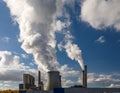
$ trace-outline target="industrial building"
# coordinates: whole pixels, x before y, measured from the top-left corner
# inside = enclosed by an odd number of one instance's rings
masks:
[[[36,87],[35,83],[35,79],[32,75],[28,74],[23,74],[23,84],[19,84],[19,89],[20,91],[27,90],[25,91],[30,90],[43,90],[44,88],[43,89],[44,86],[42,80],[41,82],[41,78],[40,71],[38,71],[38,87]]]
[[[56,89],[49,91],[26,91],[23,93],[120,93],[120,88],[56,88]]]
[[[19,84],[19,88],[20,90],[25,89],[23,90],[28,89],[33,89],[35,86],[36,88],[35,83],[35,79],[32,75],[28,74],[23,74],[23,84]]]
[[[45,91],[44,89],[43,82],[41,80],[41,75],[39,70],[38,73],[38,87],[35,86],[34,83],[35,80],[34,77],[28,74],[24,74],[23,77],[23,84],[21,84],[19,85],[20,93],[120,93],[120,88],[88,88],[87,85],[87,66],[85,66],[85,68],[82,72],[83,79],[82,77],[83,84],[80,86],[75,86],[68,88],[62,88],[61,81],[61,76],[59,72],[60,71],[49,71],[48,73],[47,86]]]

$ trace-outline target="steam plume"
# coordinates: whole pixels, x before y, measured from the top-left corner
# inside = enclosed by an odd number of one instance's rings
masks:
[[[55,49],[56,45],[55,34],[54,36],[55,31],[52,30],[51,25],[57,14],[57,9],[58,9],[62,6],[62,2],[54,0],[18,0],[16,3],[16,0],[4,0],[7,4],[8,8],[9,7],[11,14],[14,19],[19,25],[20,32],[19,39],[19,40],[22,44],[22,46],[21,47],[28,53],[33,55],[35,59],[36,63],[39,67],[43,67],[43,68],[45,71],[50,70],[56,70],[58,67],[59,69],[59,64],[57,61],[56,56],[55,52],[56,53]],[[57,5],[58,3],[61,4],[61,5]]]
[[[84,65],[82,57],[81,51],[77,44],[74,44],[72,40],[73,38],[73,37],[69,31],[65,32],[67,33],[63,33],[65,34],[65,39],[62,43],[61,41],[60,44],[58,46],[60,50],[65,49],[66,52],[69,58],[73,60],[77,61],[82,69],[83,71],[84,69]]]
[[[68,2],[74,2],[74,0],[66,1],[68,0],[17,0],[19,1],[13,0],[4,0],[9,8],[12,16],[16,23],[17,22],[19,25],[20,32],[19,39],[19,43],[20,41],[22,45],[21,46],[27,53],[32,54],[33,54],[34,58],[35,61],[38,66],[46,71],[51,70],[55,70],[59,69],[59,64],[56,57],[56,43],[55,32],[57,32],[57,29],[62,30],[62,28],[66,27],[68,26],[64,25],[58,26],[58,28],[55,28],[53,24],[56,23],[57,20],[56,20],[58,16],[64,16],[63,13],[64,12],[65,12],[63,8],[64,4],[71,4]],[[76,44],[72,44],[72,40],[69,40],[64,43],[66,43],[64,47],[65,48],[69,58],[74,59],[80,63],[81,64],[83,64],[81,54],[81,52]],[[75,54],[74,51],[71,51],[73,47],[73,49],[75,49]],[[82,67],[83,70],[83,65],[81,65]],[[59,22],[58,23],[59,25]]]

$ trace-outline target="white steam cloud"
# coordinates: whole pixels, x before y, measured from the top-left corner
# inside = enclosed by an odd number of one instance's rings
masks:
[[[50,70],[56,70],[58,67],[59,69],[59,64],[57,61],[56,56],[55,52],[56,53],[55,49],[56,43],[54,32],[51,27],[53,20],[55,20],[55,15],[56,17],[58,7],[62,5],[62,1],[50,0],[20,0],[16,2],[16,0],[4,0],[7,4],[7,5],[10,9],[11,14],[14,18],[15,21],[18,22],[20,30],[19,40],[22,44],[21,48],[22,47],[27,53],[33,54],[34,57],[37,65],[40,67],[42,67],[45,71]],[[61,5],[57,6],[58,2],[60,4],[61,2]]]
[[[81,56],[81,51],[77,45],[72,43],[72,41],[68,41],[66,45],[63,47],[66,49],[66,53],[69,55],[67,56],[73,60],[78,61],[78,62],[80,65],[82,69],[83,70],[84,70],[84,66],[83,61],[81,57],[82,55]]]
[[[87,22],[93,27],[97,29],[99,29],[107,27],[113,27],[118,31],[120,31],[120,9],[119,4],[120,6],[120,0],[84,0],[81,7],[81,19],[86,22]]]
[[[13,0],[3,0],[5,1],[10,10],[10,12],[13,18],[19,25],[20,33],[19,37],[19,41],[23,44],[21,46],[27,53],[32,54],[33,54],[34,58],[35,61],[38,66],[38,68],[41,68],[45,70],[45,71],[52,70],[56,70],[60,69],[60,65],[57,60],[56,55],[56,43],[55,32],[69,26],[70,25],[63,22],[64,24],[61,25],[60,21],[56,18],[59,16],[66,16],[68,20],[69,18],[69,14],[65,13],[64,4],[68,4],[72,5],[72,3],[76,1],[72,0],[69,1],[65,0],[17,0],[19,1]],[[81,51],[76,44],[72,44],[72,39],[67,41],[64,47],[65,48],[69,58],[74,59],[79,62],[83,70],[83,64],[81,55]],[[70,23],[69,20],[68,23]],[[57,25],[56,27],[54,26]]]
[[[78,45],[73,43],[72,38],[73,40],[73,37],[69,31],[68,30],[65,34],[65,41],[61,42],[60,43],[58,46],[59,50],[65,49],[66,52],[69,58],[78,62],[82,69],[83,71],[84,69],[84,65],[82,57],[81,51],[78,46]]]

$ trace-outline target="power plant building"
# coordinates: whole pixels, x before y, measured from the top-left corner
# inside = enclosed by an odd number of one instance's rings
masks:
[[[80,86],[75,86],[67,88],[62,88],[61,80],[61,76],[59,72],[60,71],[50,71],[47,73],[48,77],[47,82],[46,90],[44,90],[43,82],[41,80],[41,74],[39,70],[38,73],[38,87],[36,87],[34,83],[35,83],[35,81],[34,77],[28,74],[24,74],[23,77],[23,84],[21,84],[19,85],[20,93],[120,93],[120,88],[88,88],[87,85],[87,66],[85,66],[85,68],[82,72],[83,79],[82,77],[83,84]],[[28,90],[31,89],[31,91]]]
[[[19,84],[19,89],[21,90],[25,90],[32,89],[36,87],[35,84],[35,79],[32,75],[28,74],[23,74],[23,84]]]
[[[32,75],[28,74],[23,74],[23,84],[19,84],[19,90],[43,90],[44,88],[43,81],[42,83],[41,78],[40,71],[38,71],[38,87],[36,87],[35,83],[35,79]]]
[[[27,91],[24,93],[120,93],[120,88],[56,88],[56,89],[49,91]]]
[[[28,74],[23,74],[23,83],[26,84],[34,85],[35,83],[35,79],[32,75]]]

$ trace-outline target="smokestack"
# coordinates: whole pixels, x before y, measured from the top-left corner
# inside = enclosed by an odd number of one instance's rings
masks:
[[[44,90],[44,86],[42,81],[41,80],[41,73],[42,72],[38,71],[38,89],[40,90]]]
[[[41,81],[41,73],[42,72],[38,71],[38,87],[40,85]]]
[[[59,72],[57,71],[49,71],[48,73],[48,77],[47,86],[46,90],[53,90],[55,88],[61,88],[61,77]]]
[[[85,69],[83,71],[83,87],[87,88],[87,65],[85,65]]]

